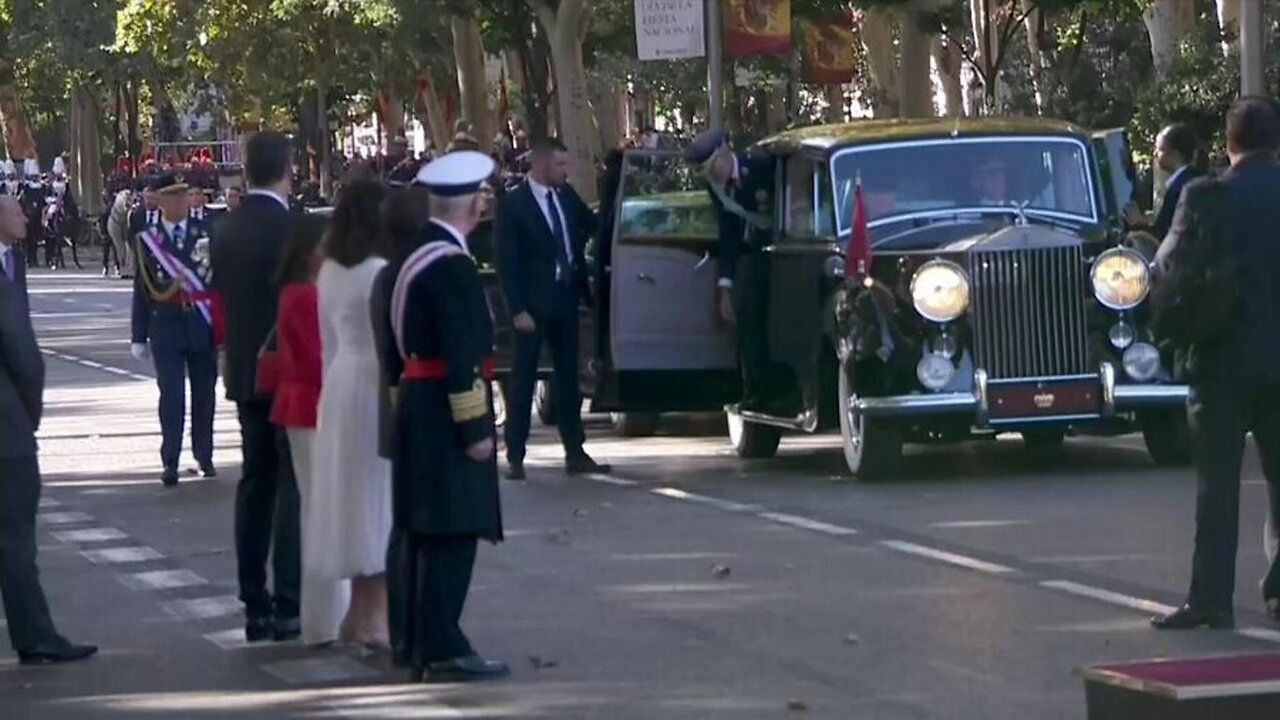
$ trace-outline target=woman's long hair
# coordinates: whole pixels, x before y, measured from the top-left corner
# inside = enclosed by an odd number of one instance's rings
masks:
[[[277,288],[282,288],[290,283],[310,280],[313,259],[327,226],[327,219],[318,215],[306,214],[296,218],[290,235],[287,241],[275,279]]]
[[[380,228],[379,207],[386,193],[386,189],[381,182],[373,180],[358,180],[346,186],[340,191],[329,228],[324,241],[324,256],[346,267],[354,267],[371,256],[387,254]]]
[[[412,186],[390,191],[383,200],[380,210],[380,222],[384,237],[383,243],[389,250],[392,258],[403,261],[412,251],[416,237],[429,218],[426,190]]]

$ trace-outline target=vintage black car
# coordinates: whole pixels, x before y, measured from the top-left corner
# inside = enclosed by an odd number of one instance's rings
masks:
[[[850,472],[868,478],[894,472],[904,443],[952,441],[1016,430],[1036,449],[1057,446],[1068,432],[1099,433],[1142,431],[1153,459],[1164,464],[1186,460],[1185,386],[1173,383],[1150,332],[1147,309],[1149,246],[1126,236],[1120,218],[1134,191],[1122,132],[1090,133],[1066,123],[1033,119],[865,121],[784,132],[753,148],[777,158],[773,230],[757,249],[768,268],[771,380],[791,401],[783,414],[768,416],[727,407],[731,440],[739,456],[772,457],[784,431],[840,430]],[[595,409],[641,413],[712,410],[733,402],[739,391],[732,331],[716,318],[716,223],[706,191],[674,154],[634,150],[625,157],[618,197],[606,199],[605,211],[618,219],[599,254],[597,328],[600,344],[589,383]],[[846,279],[844,261],[859,178],[874,252],[869,282]]]

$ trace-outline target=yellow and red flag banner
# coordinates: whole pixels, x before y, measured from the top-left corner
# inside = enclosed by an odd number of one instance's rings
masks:
[[[853,19],[852,14],[844,13],[836,16],[817,19],[805,19],[801,21],[801,82],[829,84],[852,82],[855,69]]]
[[[780,54],[789,53],[791,46],[791,13],[790,0],[723,0],[724,52],[733,56]]]

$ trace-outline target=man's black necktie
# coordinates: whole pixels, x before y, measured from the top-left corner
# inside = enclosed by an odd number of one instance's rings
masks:
[[[570,277],[571,266],[567,251],[565,232],[554,190],[549,189],[546,195],[547,208],[550,219],[552,233],[556,242],[557,264],[559,270],[558,279],[567,282]]]

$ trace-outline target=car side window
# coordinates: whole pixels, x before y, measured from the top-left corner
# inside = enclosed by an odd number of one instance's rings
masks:
[[[836,236],[835,211],[835,201],[830,170],[828,166],[824,164],[815,165],[816,173],[816,183],[815,190],[816,204],[815,235],[821,238],[828,238]]]
[[[817,233],[815,194],[815,176],[817,166],[811,160],[801,157],[793,157],[788,161],[786,177],[786,190],[785,229],[787,237],[798,239],[813,238]]]

